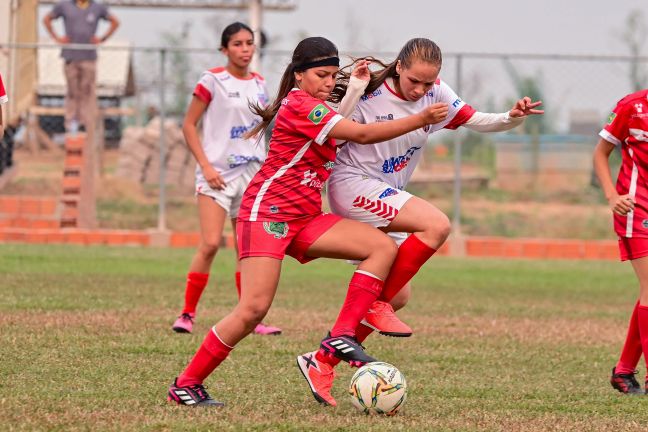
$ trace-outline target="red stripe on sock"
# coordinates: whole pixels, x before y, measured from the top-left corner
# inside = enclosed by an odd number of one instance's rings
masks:
[[[400,246],[395,260],[385,281],[383,290],[379,298],[382,301],[389,302],[413,277],[418,272],[421,267],[437,250],[428,246],[414,235],[410,235]]]
[[[177,383],[179,387],[184,387],[202,383],[230,353],[232,348],[224,344],[216,335],[212,328],[210,329],[203,342],[184,372],[178,378]]]
[[[187,280],[185,292],[185,304],[182,313],[190,313],[195,314],[198,302],[208,282],[209,277],[209,273],[202,273],[190,272],[187,276]]]
[[[625,374],[629,374],[633,373],[639,361],[642,354],[642,345],[640,337],[638,319],[638,315],[639,301],[637,301],[630,319],[626,338],[621,355],[615,369],[615,373]]]
[[[356,328],[367,312],[372,303],[376,300],[381,291],[383,284],[381,280],[366,274],[355,272],[350,282],[345,300],[336,322],[331,331],[331,336],[336,336],[345,335],[354,336]]]

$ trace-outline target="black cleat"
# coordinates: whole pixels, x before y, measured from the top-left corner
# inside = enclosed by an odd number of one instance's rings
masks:
[[[636,395],[643,395],[644,391],[638,382],[635,377],[636,371],[630,374],[619,374],[615,373],[615,366],[612,370],[612,374],[610,380],[611,386],[620,392],[625,394]]]
[[[348,362],[351,366],[358,367],[362,366],[367,363],[378,361],[365,353],[364,348],[357,340],[354,336],[349,336],[345,335],[334,337],[329,334],[321,341],[320,350],[324,355],[335,357],[343,361]]]
[[[168,400],[176,402],[178,405],[199,406],[224,407],[225,403],[214,400],[207,392],[204,386],[200,384],[184,387],[179,387],[177,384],[177,377],[170,387],[168,393]]]

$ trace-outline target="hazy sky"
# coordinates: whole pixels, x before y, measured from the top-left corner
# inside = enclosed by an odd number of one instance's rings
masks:
[[[617,38],[628,15],[634,10],[644,10],[648,18],[648,3],[644,0],[547,0],[543,1],[497,0],[492,1],[474,0],[449,1],[415,0],[329,0],[325,1],[297,0],[297,8],[291,12],[267,12],[264,17],[264,28],[273,42],[272,48],[291,50],[298,40],[300,33],[325,36],[334,41],[341,50],[397,51],[408,38],[415,37],[427,37],[436,41],[445,52],[492,52],[622,54],[624,50]],[[212,47],[217,45],[213,22],[227,23],[233,19],[247,19],[246,13],[218,10],[113,8],[113,13],[121,19],[122,25],[116,37],[130,40],[134,45],[156,45],[160,43],[159,33],[179,28],[183,22],[191,23],[192,46]],[[41,14],[50,7],[41,7]]]
[[[290,12],[265,12],[263,27],[271,42],[269,49],[291,51],[302,37],[319,35],[330,38],[341,51],[384,53],[383,59],[390,61],[403,44],[412,37],[427,37],[437,42],[445,55],[441,77],[459,92],[462,97],[478,109],[496,111],[508,109],[511,100],[522,96],[516,88],[506,63],[503,59],[468,58],[464,60],[462,79],[457,79],[453,53],[500,53],[625,55],[629,53],[620,38],[630,13],[643,11],[644,23],[648,26],[648,0],[549,0],[532,2],[516,0],[463,0],[438,2],[430,0],[329,0],[325,1],[296,0],[297,8]],[[548,113],[557,130],[566,130],[576,112],[588,112],[587,116],[603,121],[618,99],[631,91],[628,62],[562,61],[514,58],[510,63],[521,77],[535,80],[539,83]],[[200,70],[222,64],[224,59],[215,53],[223,26],[235,20],[247,21],[247,11],[113,8],[112,12],[123,22],[114,39],[127,40],[138,46],[158,46],[163,44],[162,32],[179,33],[184,23],[190,23],[190,47],[214,49],[214,53],[190,53],[191,76],[197,79]],[[266,56],[261,69],[273,94],[287,60],[287,55]],[[142,54],[137,54],[135,60],[139,80],[151,76],[147,71],[157,66],[141,67]],[[648,55],[648,27],[645,36],[643,55]],[[40,7],[40,17],[48,11],[50,7]]]

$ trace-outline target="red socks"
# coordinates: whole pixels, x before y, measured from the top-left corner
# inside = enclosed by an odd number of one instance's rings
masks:
[[[331,336],[339,336],[343,335],[354,336],[356,328],[364,317],[372,303],[376,300],[381,291],[383,284],[381,280],[370,274],[357,269],[350,282],[347,294],[343,305],[336,322],[331,331]]]
[[[185,293],[185,304],[182,313],[188,313],[195,314],[196,308],[203,291],[208,282],[209,274],[207,273],[202,273],[190,272],[187,276],[187,281]]]
[[[197,384],[202,384],[203,382],[229,354],[233,348],[222,342],[212,327],[208,333],[199,349],[183,373],[177,378],[177,385],[180,387],[185,387]]]
[[[241,272],[239,271],[238,270],[235,274],[235,280],[237,292],[239,300],[240,300],[241,296]]]
[[[648,369],[648,356],[646,355],[648,352],[648,305],[643,305],[639,304],[637,308],[637,320],[642,350],[644,354],[644,358]],[[638,362],[638,356],[637,359]]]
[[[398,250],[397,256],[385,281],[383,290],[379,298],[382,301],[389,302],[413,277],[418,272],[421,267],[437,250],[428,246],[416,237],[416,235],[410,235],[401,245]]]
[[[642,343],[640,337],[638,315],[639,301],[637,301],[630,319],[627,335],[620,358],[614,371],[619,374],[631,374],[633,373],[642,354]]]

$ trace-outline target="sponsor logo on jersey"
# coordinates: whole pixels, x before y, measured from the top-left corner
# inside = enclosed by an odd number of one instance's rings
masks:
[[[335,163],[332,161],[327,161],[323,166],[327,171],[331,171],[334,167]]]
[[[375,117],[375,121],[378,122],[390,121],[394,119],[394,115],[390,113],[389,114],[383,115],[376,115]]]
[[[264,229],[268,234],[273,235],[275,239],[280,239],[286,237],[289,231],[289,227],[287,222],[276,222],[264,221],[263,224]]]
[[[250,162],[262,162],[257,156],[253,156],[230,154],[227,159],[227,161],[229,168],[234,168],[243,165],[247,164]]]
[[[257,125],[260,123],[258,119],[255,119],[250,125],[244,126],[233,126],[230,131],[230,139],[239,139],[243,138],[243,136],[247,131],[252,129]]]
[[[432,97],[434,96],[434,92],[431,90],[429,91],[424,95],[428,97]]]
[[[329,109],[325,106],[322,104],[318,104],[318,105],[314,107],[307,117],[313,124],[319,124],[324,117],[329,113]]]
[[[379,195],[379,199],[383,199],[387,197],[396,195],[400,192],[396,190],[391,188],[387,188]]]
[[[260,105],[264,107],[268,105],[270,103],[266,94],[262,92],[257,94],[257,98],[259,102]]]
[[[429,133],[429,132],[431,129],[431,125],[427,124],[429,125],[425,125],[422,129],[425,131],[423,132]]]
[[[635,108],[637,113],[642,113],[643,107],[644,106],[640,103],[638,103],[634,105]]]
[[[361,96],[360,100],[362,101],[366,101],[370,99],[374,98],[382,94],[382,93],[381,89],[377,89],[371,93]]]
[[[457,98],[452,104],[453,107],[456,108],[457,108],[460,103],[462,102],[460,98]]]
[[[642,220],[641,225],[642,223],[643,228],[648,228],[648,219],[643,219],[645,220]]]
[[[219,77],[220,82],[221,81],[225,81],[230,79],[231,77],[230,75],[226,74],[227,75],[223,75]]]
[[[316,189],[321,190],[324,184],[322,181],[317,178],[318,176],[317,172],[308,170],[303,173],[304,177],[300,184]]]
[[[616,113],[612,112],[608,117],[607,123],[608,125],[613,123],[613,122],[616,117]]]
[[[275,214],[279,212],[279,207],[275,205],[271,205],[269,208],[270,213],[271,213]]]
[[[392,157],[384,161],[382,168],[383,173],[391,173],[398,172],[404,169],[408,164],[415,152],[421,149],[421,147],[413,146],[408,149],[405,154],[400,156]]]
[[[237,90],[236,92],[228,92],[228,97],[231,98],[240,98],[240,94]]]

